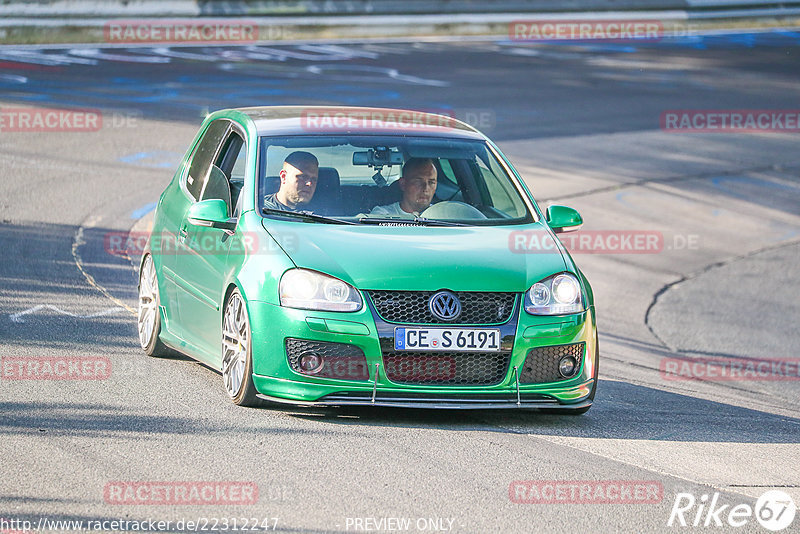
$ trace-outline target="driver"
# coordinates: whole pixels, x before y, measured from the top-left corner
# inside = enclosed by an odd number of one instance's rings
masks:
[[[412,218],[418,215],[430,206],[437,186],[437,171],[432,159],[428,158],[411,158],[403,165],[401,176],[398,181],[403,194],[402,200],[389,205],[377,206],[371,210],[370,215],[393,216]]]
[[[285,158],[282,169],[279,174],[281,182],[279,191],[264,197],[264,207],[286,211],[301,211],[311,201],[317,186],[319,166],[318,160],[313,154],[303,151],[294,151]]]

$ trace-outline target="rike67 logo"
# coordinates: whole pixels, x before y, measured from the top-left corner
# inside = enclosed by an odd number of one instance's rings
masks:
[[[709,498],[708,494],[701,495],[699,499],[689,493],[677,493],[667,524],[668,527],[732,527],[737,528],[747,525],[754,517],[760,525],[770,531],[782,531],[791,525],[795,517],[797,508],[790,495],[780,490],[768,490],[758,498],[754,508],[747,504],[742,503],[733,505],[723,503],[720,498],[720,493],[716,492]]]

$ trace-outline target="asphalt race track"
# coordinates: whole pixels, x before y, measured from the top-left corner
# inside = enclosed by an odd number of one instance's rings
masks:
[[[796,349],[800,344],[800,133],[796,130],[741,133],[699,133],[661,129],[661,115],[671,110],[795,110],[800,109],[800,34],[779,31],[643,43],[542,44],[496,41],[321,43],[204,47],[0,47],[0,114],[21,106],[101,110],[102,126],[94,131],[14,131],[6,122],[0,130],[0,357],[11,358],[91,356],[110,363],[111,373],[105,380],[0,380],[0,518],[31,521],[33,531],[54,529],[52,520],[170,520],[173,532],[203,518],[220,532],[225,518],[257,518],[288,532],[442,531],[453,532],[684,532],[702,527],[666,526],[679,493],[707,503],[717,491],[717,506],[750,505],[767,490],[782,490],[800,504],[800,391]],[[472,122],[496,141],[520,170],[540,204],[562,203],[580,210],[589,232],[652,232],[661,245],[625,254],[593,247],[573,254],[595,288],[601,351],[601,379],[594,406],[584,417],[554,416],[528,412],[442,412],[365,409],[238,408],[228,401],[218,373],[188,359],[145,358],[136,338],[136,259],[107,253],[109,233],[145,229],[154,204],[207,111],[227,106],[291,104],[391,106],[443,111]],[[106,495],[113,482],[242,481],[259,487],[256,503],[172,506],[116,503]],[[514,481],[589,481],[655,484],[663,490],[649,502],[598,504],[567,497],[551,504],[513,503]],[[681,379],[664,371],[668,363],[712,359],[749,363],[788,358],[788,376]],[[752,515],[743,527],[716,527],[709,517],[706,532],[767,532]],[[687,522],[707,520],[696,505],[686,513]],[[800,516],[785,532],[800,532]]]

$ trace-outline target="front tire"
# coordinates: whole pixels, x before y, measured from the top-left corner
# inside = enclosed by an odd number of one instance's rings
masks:
[[[159,357],[171,355],[172,351],[162,343],[159,337],[161,332],[160,299],[157,275],[152,257],[149,253],[142,263],[142,267],[140,271],[138,292],[139,296],[137,322],[140,345],[148,356]]]
[[[252,353],[251,334],[248,315],[244,301],[239,290],[235,289],[227,299],[223,316],[222,343],[222,373],[223,381],[226,391],[233,402],[240,406],[254,407],[260,404],[252,378]]]

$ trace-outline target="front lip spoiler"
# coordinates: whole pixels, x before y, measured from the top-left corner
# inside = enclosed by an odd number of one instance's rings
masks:
[[[541,396],[525,398],[524,394],[518,403],[516,397],[502,397],[495,399],[480,398],[472,399],[461,397],[453,398],[441,397],[437,398],[423,397],[388,396],[372,399],[371,395],[358,396],[337,394],[328,395],[316,401],[303,401],[287,399],[258,394],[257,398],[270,402],[308,407],[367,406],[406,408],[451,409],[516,409],[520,408],[529,409],[580,409],[593,405],[589,399],[577,403],[563,404],[554,399]]]

